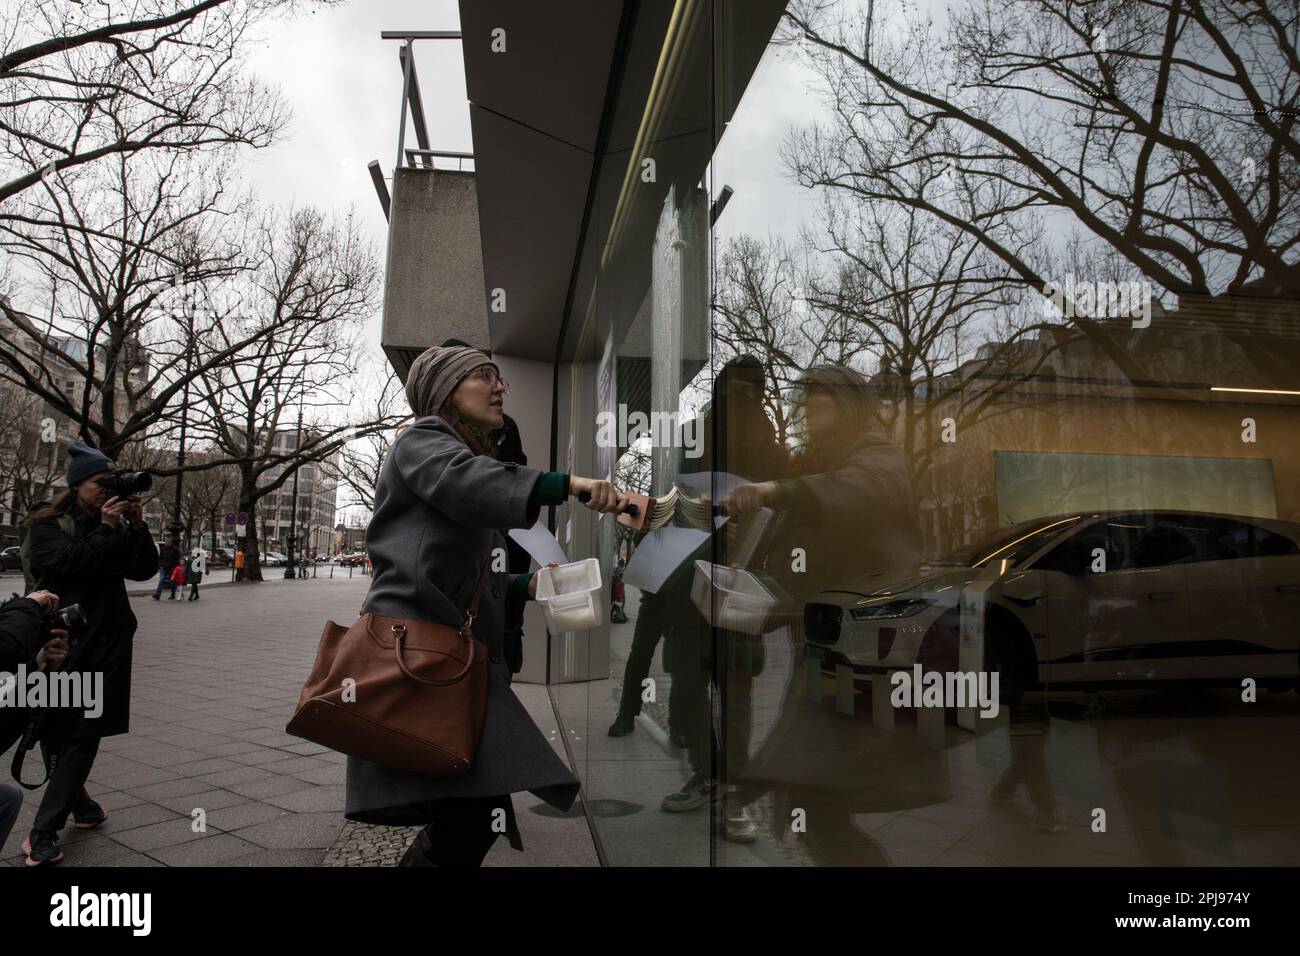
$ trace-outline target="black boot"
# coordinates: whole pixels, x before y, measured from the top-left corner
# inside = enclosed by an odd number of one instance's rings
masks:
[[[427,828],[422,829],[405,852],[398,864],[399,867],[420,867],[435,866],[431,859],[432,845]]]
[[[608,731],[608,736],[615,737],[621,737],[629,735],[635,730],[635,716],[620,712],[611,726]]]

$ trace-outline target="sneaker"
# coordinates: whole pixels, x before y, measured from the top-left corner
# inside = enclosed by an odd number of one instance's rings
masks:
[[[661,803],[661,809],[670,812],[687,812],[707,804],[710,800],[716,788],[716,783],[708,779],[701,773],[696,773],[680,791],[664,797]]]
[[[87,792],[83,789],[81,798],[73,810],[73,816],[75,827],[82,829],[91,829],[97,827],[106,821],[107,813],[97,802],[90,798]]]
[[[33,830],[28,838],[24,843],[24,849],[27,854],[26,866],[33,867],[58,864],[64,856],[57,844],[56,834],[50,831],[38,830]]]
[[[152,599],[156,601],[160,601],[160,594],[156,592],[152,594]]]
[[[757,839],[758,827],[748,815],[744,807],[734,810],[728,810],[725,814],[725,838],[730,841],[740,843],[752,843]]]
[[[635,730],[635,717],[620,713],[608,731],[608,736],[613,737],[621,737],[629,735]]]

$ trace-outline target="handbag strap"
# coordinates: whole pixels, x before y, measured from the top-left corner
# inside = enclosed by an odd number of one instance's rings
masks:
[[[456,631],[467,641],[467,655],[464,667],[453,677],[440,680],[421,677],[409,668],[404,659],[404,642],[407,630],[406,625],[400,623],[392,625],[391,629],[395,639],[394,644],[395,657],[399,668],[406,677],[429,686],[445,686],[456,683],[463,679],[473,664],[476,651],[472,630],[473,624],[477,616],[491,558],[491,553],[483,563],[474,593],[467,611],[466,622]]]

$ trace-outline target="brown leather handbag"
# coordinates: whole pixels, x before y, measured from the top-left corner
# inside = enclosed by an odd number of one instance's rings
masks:
[[[344,753],[389,767],[440,777],[462,777],[470,768],[485,722],[488,670],[486,655],[471,634],[489,566],[484,562],[463,626],[457,628],[421,620],[388,617],[368,612],[347,629],[332,621],[327,622],[312,670],[286,732]]]

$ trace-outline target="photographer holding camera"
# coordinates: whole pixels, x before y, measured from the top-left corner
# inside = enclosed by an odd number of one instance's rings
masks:
[[[27,518],[28,535],[23,547],[23,563],[30,590],[39,587],[57,592],[64,604],[80,604],[86,620],[69,634],[70,649],[62,669],[103,674],[104,700],[102,713],[94,719],[79,711],[49,713],[41,728],[41,750],[52,772],[30,833],[27,864],[33,866],[57,862],[63,857],[56,840],[70,813],[79,829],[99,826],[108,816],[84,789],[102,737],[128,733],[132,647],[137,623],[125,588],[124,577],[139,581],[151,580],[157,572],[159,555],[151,534],[144,522],[139,494],[152,485],[148,474],[116,471],[112,460],[93,447],[76,441],[68,445],[67,490],[54,502],[37,507]]]
[[[0,673],[15,674],[24,664],[28,671],[57,668],[67,655],[67,631],[46,627],[46,617],[58,608],[58,596],[48,591],[36,591],[22,598],[16,596],[0,605]],[[4,783],[0,785],[0,847],[5,843],[16,819],[22,802],[22,790],[15,785]],[[2,708],[0,712],[0,753],[5,752],[22,733],[28,715],[19,709]]]

